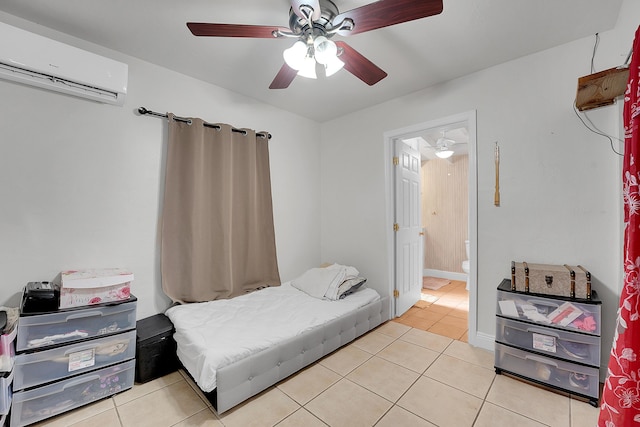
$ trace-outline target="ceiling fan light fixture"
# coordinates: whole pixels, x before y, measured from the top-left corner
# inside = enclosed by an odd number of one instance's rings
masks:
[[[295,70],[301,70],[305,64],[305,60],[307,56],[307,46],[303,41],[298,40],[289,48],[283,51],[283,57],[288,66]]]
[[[316,71],[316,62],[314,58],[310,56],[305,56],[303,63],[297,74],[302,77],[310,78],[315,80],[317,78]]]
[[[447,148],[448,147],[443,147],[443,149],[436,150],[435,152],[436,156],[442,159],[446,159],[450,157],[454,154],[454,151]]]
[[[331,76],[343,68],[345,64],[341,60],[336,57],[334,57],[334,58],[325,64],[325,74],[327,77]]]
[[[332,41],[328,39],[324,36],[317,36],[314,41],[314,46],[315,58],[317,62],[321,64],[326,65],[335,58],[337,57],[338,50],[336,44]]]

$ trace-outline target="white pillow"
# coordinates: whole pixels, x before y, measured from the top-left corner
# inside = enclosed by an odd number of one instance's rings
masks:
[[[323,299],[329,288],[337,288],[344,279],[344,274],[340,269],[318,268],[313,268],[308,270],[299,277],[295,279],[291,282],[292,286],[304,292],[313,297]]]

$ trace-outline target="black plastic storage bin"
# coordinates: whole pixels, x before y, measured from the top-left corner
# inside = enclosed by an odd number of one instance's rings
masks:
[[[136,326],[137,331],[136,348],[136,358],[135,381],[139,383],[144,383],[175,371],[179,368],[180,364],[177,357],[176,350],[176,344],[173,338],[174,328],[170,319],[163,314],[158,314],[153,316],[137,321]]]

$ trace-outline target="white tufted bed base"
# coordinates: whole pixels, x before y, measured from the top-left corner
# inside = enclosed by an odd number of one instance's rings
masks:
[[[247,357],[217,370],[217,388],[205,394],[218,413],[222,413],[284,379],[378,326],[389,319],[389,298],[385,297],[360,308],[346,315],[328,322],[322,325],[260,352]]]

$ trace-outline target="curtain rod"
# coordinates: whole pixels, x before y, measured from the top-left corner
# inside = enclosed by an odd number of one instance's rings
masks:
[[[168,119],[168,115],[156,112],[149,110],[144,107],[139,107],[137,110],[140,115],[149,115]],[[184,117],[174,116],[173,119],[177,121],[183,122],[188,124],[192,124],[192,120]],[[272,135],[270,133],[256,132],[256,137],[271,139]],[[220,131],[221,126],[205,122],[202,124],[206,127],[214,128]],[[245,135],[248,133],[244,130],[232,127],[232,131],[238,133]]]

